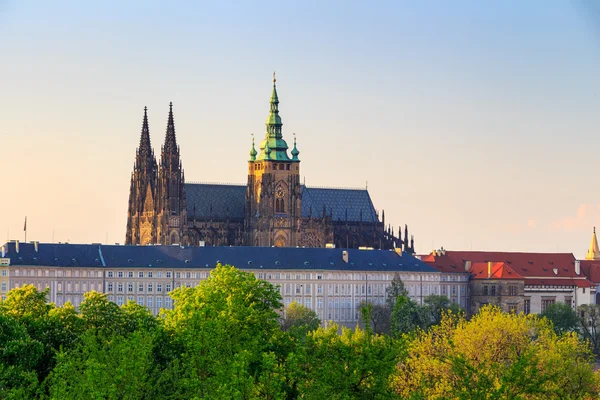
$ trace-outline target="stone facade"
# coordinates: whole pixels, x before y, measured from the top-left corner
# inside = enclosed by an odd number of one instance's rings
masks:
[[[524,292],[525,285],[523,280],[480,279],[474,279],[470,281],[471,304],[470,314],[476,314],[480,308],[485,305],[492,305],[499,306],[503,311],[508,312],[520,313],[525,311],[524,304],[525,299]]]

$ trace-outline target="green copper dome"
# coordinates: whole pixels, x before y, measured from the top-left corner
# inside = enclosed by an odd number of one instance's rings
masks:
[[[260,153],[256,159],[261,160],[290,161],[292,160],[287,153],[288,146],[282,135],[282,123],[278,108],[279,103],[276,86],[276,80],[274,75],[273,84],[273,88],[270,100],[270,111],[266,121],[266,130],[264,139],[260,144]]]

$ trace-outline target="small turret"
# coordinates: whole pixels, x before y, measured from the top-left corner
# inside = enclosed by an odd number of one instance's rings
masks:
[[[250,153],[250,161],[255,161],[256,159],[257,152],[255,148],[254,137],[253,135],[252,138],[252,145],[249,155]]]
[[[292,156],[292,160],[298,161],[298,156],[300,152],[297,150],[296,143],[296,138],[294,135],[294,146],[291,152]]]

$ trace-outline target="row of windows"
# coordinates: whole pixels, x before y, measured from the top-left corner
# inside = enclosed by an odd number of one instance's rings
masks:
[[[335,280],[358,280],[362,281],[377,280],[390,280],[394,277],[390,274],[340,273],[284,273],[260,272],[257,274],[259,279],[274,280],[289,280],[293,279],[300,280],[322,279]],[[199,272],[149,271],[107,271],[106,276],[109,278],[172,278],[173,276],[177,279],[207,279],[210,273],[209,271]],[[14,271],[14,276],[28,276],[47,277],[51,276],[64,277],[83,277],[102,278],[102,270],[71,270],[33,269],[16,268]],[[439,275],[433,274],[403,274],[401,277],[403,281],[439,281]],[[468,277],[442,275],[442,281],[468,280]],[[7,270],[3,269],[0,276],[8,276]]]
[[[137,271],[137,273],[134,271],[107,271],[107,278],[135,278],[133,277],[142,278],[172,278],[173,276],[177,279],[205,279],[209,277],[209,272],[181,272],[165,271],[167,272],[159,271]]]
[[[137,293],[141,293],[145,292],[152,293],[155,288],[157,293],[162,293],[164,288],[165,292],[168,293],[172,290],[172,283],[165,283],[163,287],[163,283],[156,283],[156,285],[152,283],[118,283],[108,282],[107,285],[107,292],[112,292],[123,293],[127,290],[127,293],[134,293],[134,290],[137,289]],[[191,283],[186,286],[191,287]]]
[[[484,285],[483,288],[483,295],[486,296],[491,295],[489,296],[501,295],[502,293],[501,287],[497,287],[496,285]],[[510,296],[517,296],[518,294],[518,287],[515,285],[510,285],[509,284],[507,293],[504,294],[508,294]]]
[[[275,280],[310,280],[315,279],[320,280],[324,279],[331,280],[349,280],[366,281],[364,282],[381,280],[386,281],[393,280],[393,275],[387,274],[343,273],[289,273],[259,272],[257,274],[258,279]],[[404,281],[439,281],[439,275],[423,275],[407,274],[400,277]],[[449,280],[456,281],[457,277],[453,276]]]
[[[382,284],[364,284],[330,284],[327,286],[329,295],[346,295],[354,293],[356,295],[366,294],[371,295],[385,295],[388,285]],[[295,284],[285,283],[280,289],[281,293],[286,295],[293,294],[312,294],[312,284]],[[439,294],[438,286],[434,285],[406,285],[410,295],[420,295],[421,288],[424,295],[435,294]],[[316,285],[316,294],[323,294],[323,284]],[[451,285],[451,294],[457,295],[457,285]],[[465,295],[466,290],[466,286],[460,286],[461,295]],[[446,284],[443,288],[444,295],[446,293]]]
[[[63,292],[63,288],[66,293],[85,293],[89,291],[102,291],[102,283],[98,282],[99,283],[91,282],[67,282],[63,284],[63,282],[58,282],[56,288],[58,292]]]
[[[273,163],[273,169],[276,170],[290,170],[291,166],[291,164],[287,163]],[[268,168],[262,168],[262,164],[260,163],[254,163],[254,170],[259,170],[266,169]],[[268,165],[266,163],[265,167]]]
[[[136,301],[139,305],[148,307],[149,308],[155,308],[159,309],[163,307],[163,304],[165,308],[172,308],[172,299],[166,295],[164,298],[164,304],[163,301],[163,297],[159,296],[155,297],[156,296],[110,296],[107,298],[111,301],[116,302],[117,305],[122,306],[128,301]]]
[[[102,278],[102,271],[92,270],[69,270],[71,269],[65,271],[61,270],[39,269],[30,269],[14,268],[14,276],[33,277],[55,277],[53,276],[62,277],[81,277]],[[3,271],[2,276],[6,276]]]

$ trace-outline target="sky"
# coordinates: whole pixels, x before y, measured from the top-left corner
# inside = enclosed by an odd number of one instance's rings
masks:
[[[295,132],[301,161],[301,178],[310,186],[368,188],[376,209],[385,211],[386,223],[409,226],[418,254],[434,249],[551,252],[569,252],[584,258],[594,225],[600,226],[600,189],[598,166],[600,147],[600,4],[592,0],[470,1],[292,1],[264,2],[56,1],[0,0],[0,155],[1,159],[0,238],[24,240],[23,223],[27,215],[27,240],[81,243],[124,243],[129,185],[145,105],[148,109],[151,139],[157,155],[164,140],[169,102],[174,104],[176,132],[187,181],[245,183],[252,132],[263,138],[273,74],[276,69],[284,138],[290,143]]]

